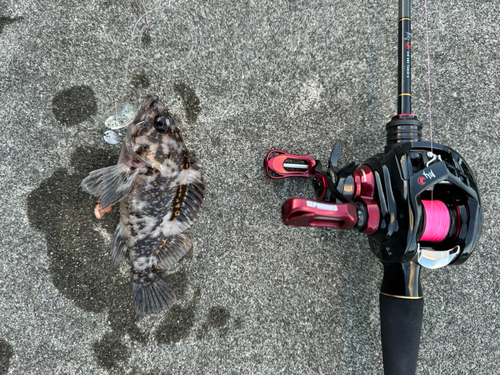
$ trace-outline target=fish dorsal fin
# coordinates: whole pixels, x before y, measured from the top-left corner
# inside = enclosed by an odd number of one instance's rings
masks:
[[[121,200],[129,193],[140,171],[138,168],[133,169],[124,164],[120,164],[92,171],[87,178],[84,179],[81,184],[83,190],[95,196],[99,196],[99,202],[102,209],[109,207]]]
[[[179,185],[177,189],[170,208],[171,213],[169,220],[171,223],[171,228],[167,234],[167,237],[176,234],[181,233],[190,227],[190,226],[199,213],[201,206],[203,202],[205,186],[200,182],[196,183],[192,183],[185,185]]]

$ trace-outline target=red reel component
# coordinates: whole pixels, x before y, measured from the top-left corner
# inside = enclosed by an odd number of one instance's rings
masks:
[[[264,167],[267,174],[270,178],[277,179],[289,177],[308,177],[313,176],[316,165],[316,160],[312,157],[308,155],[298,155],[290,154],[280,150],[271,150],[266,156],[264,163]],[[275,153],[277,155],[270,156]]]
[[[351,229],[358,223],[358,214],[356,205],[353,203],[333,204],[300,198],[290,198],[284,202],[282,209],[282,218],[284,223],[289,226],[315,226],[330,227],[338,229]]]
[[[367,215],[367,219],[366,226],[361,231],[362,233],[373,234],[377,231],[380,219],[380,209],[376,200],[375,199],[375,179],[372,171],[367,165],[362,165],[356,169],[352,176],[354,180],[354,191],[353,200],[362,200],[366,207]]]

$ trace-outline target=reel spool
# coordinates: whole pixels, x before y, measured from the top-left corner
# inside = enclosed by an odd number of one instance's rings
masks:
[[[454,211],[453,209],[449,209],[443,201],[437,200],[421,200],[424,210],[423,232],[420,241],[435,242],[439,243],[448,238],[456,238],[458,226],[457,217],[453,215]],[[452,229],[452,220],[455,224]]]

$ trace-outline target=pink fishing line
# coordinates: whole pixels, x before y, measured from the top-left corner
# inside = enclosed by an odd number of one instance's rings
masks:
[[[429,113],[429,120],[430,134],[431,152],[433,152],[433,139],[432,117],[431,94],[431,88],[430,65],[430,53],[429,42],[428,19],[428,15],[427,0],[425,0],[424,4],[425,12],[425,25],[426,41],[427,63],[428,86],[428,91]]]
[[[425,213],[425,227],[424,232],[419,241],[434,242],[440,242],[445,239],[450,229],[451,223],[450,213],[446,205],[442,201],[436,200],[421,200]]]

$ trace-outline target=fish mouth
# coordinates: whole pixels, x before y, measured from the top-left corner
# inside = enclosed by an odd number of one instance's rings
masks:
[[[139,106],[138,115],[139,116],[142,114],[146,113],[151,109],[155,107],[165,107],[160,103],[159,98],[158,96],[154,95],[148,95]]]

